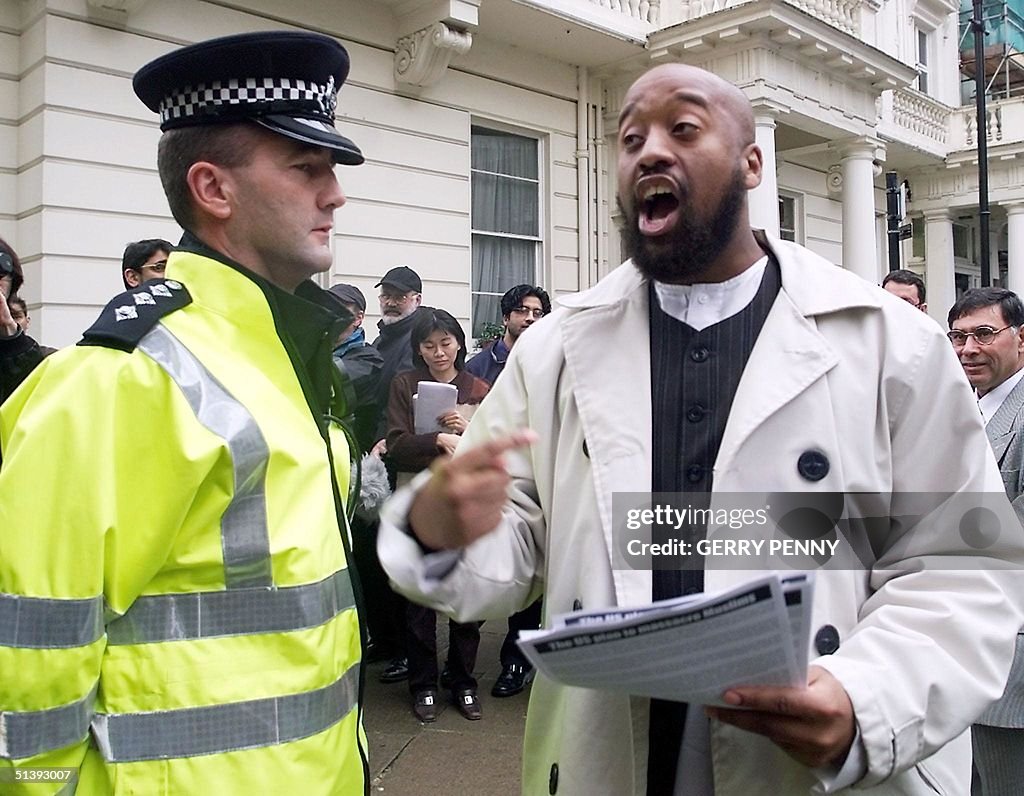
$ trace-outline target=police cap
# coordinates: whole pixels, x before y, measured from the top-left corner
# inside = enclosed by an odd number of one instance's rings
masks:
[[[160,115],[162,131],[183,127],[250,120],[289,138],[333,150],[335,163],[358,166],[365,159],[355,143],[339,134],[334,126],[337,93],[349,73],[349,57],[343,46],[328,36],[308,32],[272,31],[222,37],[187,46],[167,54],[142,67],[134,76],[133,89],[146,106]]]

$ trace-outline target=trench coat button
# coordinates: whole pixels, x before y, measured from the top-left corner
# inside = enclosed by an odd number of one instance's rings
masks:
[[[797,469],[800,475],[805,479],[809,481],[820,481],[827,475],[830,469],[830,464],[826,455],[820,451],[814,450],[809,450],[802,453],[799,458],[797,464]]]
[[[553,795],[557,793],[559,769],[557,763],[553,763],[550,769],[549,778],[549,794]]]
[[[586,441],[584,438],[582,445],[582,451],[585,457],[589,459],[590,457],[588,446]]]
[[[703,466],[696,464],[691,464],[686,468],[685,475],[687,481],[691,483],[696,483],[702,480],[705,474],[705,469]]]
[[[582,610],[582,603],[578,598],[573,601],[572,610],[577,611]]]
[[[694,423],[700,422],[704,417],[707,411],[699,404],[694,404],[686,411],[686,418],[689,422]]]
[[[816,632],[814,640],[815,648],[819,655],[830,655],[837,651],[840,645],[840,639],[838,631],[832,624],[825,624]]]
[[[699,363],[705,362],[708,358],[710,353],[708,348],[701,346],[694,349],[690,352],[690,357],[692,361]]]

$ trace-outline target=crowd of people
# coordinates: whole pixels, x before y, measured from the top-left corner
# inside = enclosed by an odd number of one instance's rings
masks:
[[[362,164],[361,149],[334,128],[334,104],[350,70],[348,52],[327,35],[277,32],[231,36],[181,48],[142,67],[132,81],[137,96],[161,118],[158,171],[182,240],[145,239],[127,245],[121,262],[124,287],[75,346],[54,353],[31,338],[18,253],[0,239],[0,673],[0,769],[72,769],[80,792],[369,793],[362,685],[368,662],[383,661],[382,682],[407,682],[412,715],[423,724],[436,720],[443,690],[467,721],[484,717],[475,674],[481,621],[508,621],[493,697],[513,697],[533,683],[523,765],[523,793],[736,795],[832,792],[851,786],[873,794],[946,793],[1000,796],[1024,790],[1024,474],[1024,303],[1002,287],[968,291],[949,311],[947,335],[926,314],[925,283],[911,271],[892,271],[879,289],[794,245],[750,228],[746,193],[759,184],[763,165],[750,106],[742,92],[709,72],[675,63],[641,75],[624,97],[619,124],[618,198],[628,261],[588,291],[561,297],[558,310],[539,285],[510,285],[500,300],[502,334],[474,356],[459,319],[425,303],[422,277],[409,265],[394,266],[380,278],[378,335],[367,340],[367,296],[352,283],[320,289],[311,278],[332,269],[332,217],[347,201],[334,167]],[[716,492],[886,493],[891,517],[912,517],[920,493],[999,496],[986,504],[1002,531],[979,542],[980,514],[967,513],[957,527],[922,519],[911,543],[899,522],[850,534],[863,566],[817,572],[808,680],[798,686],[738,684],[709,707],[566,686],[536,674],[514,642],[546,616],[612,606],[636,606],[730,586],[751,575],[726,569],[624,569],[614,566],[613,493],[676,493],[709,505]],[[448,622],[447,655],[439,667],[436,612]]]

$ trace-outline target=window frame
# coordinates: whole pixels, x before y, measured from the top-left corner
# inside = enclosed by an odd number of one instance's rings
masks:
[[[933,96],[934,87],[930,70],[934,59],[933,55],[932,38],[934,30],[928,30],[918,22],[915,26],[915,41],[914,45],[915,59],[915,68],[917,72],[916,84],[917,90],[929,96]]]
[[[779,208],[779,235],[781,239],[788,240],[803,245],[805,236],[804,231],[805,227],[804,218],[804,194],[798,192],[781,189],[777,192]],[[789,229],[783,227],[783,203],[788,201],[793,203],[793,226],[792,230],[793,238],[788,238],[783,234]]]
[[[504,123],[494,120],[475,117],[471,119],[469,145],[469,182],[470,196],[469,229],[470,233],[469,318],[469,328],[475,342],[476,319],[473,310],[474,297],[478,295],[500,298],[504,291],[497,293],[474,289],[474,249],[478,236],[499,239],[532,241],[534,245],[533,273],[529,281],[533,284],[544,284],[545,258],[548,236],[547,205],[545,201],[545,185],[549,182],[547,164],[547,137],[543,132]],[[478,229],[474,226],[472,209],[475,173],[486,174],[528,182],[535,182],[537,191],[537,236]],[[472,165],[473,134],[477,128],[534,141],[536,145],[537,167],[537,177],[535,181],[529,178],[476,169]],[[485,319],[482,323],[490,323],[491,319]],[[495,322],[501,323],[500,315]]]

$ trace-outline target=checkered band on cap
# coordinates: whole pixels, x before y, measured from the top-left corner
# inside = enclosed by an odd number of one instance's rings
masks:
[[[253,116],[263,113],[310,116],[333,123],[337,100],[334,77],[330,76],[326,83],[285,78],[245,78],[215,81],[187,87],[166,97],[160,102],[159,111],[161,124],[194,117]]]

